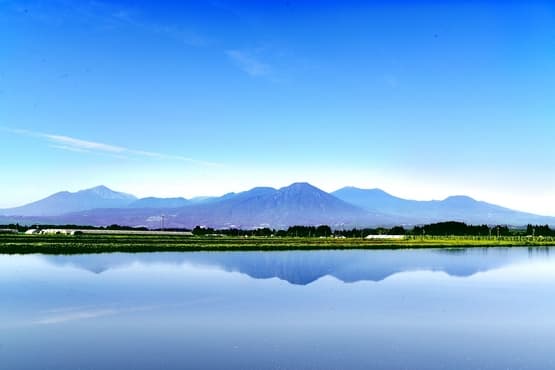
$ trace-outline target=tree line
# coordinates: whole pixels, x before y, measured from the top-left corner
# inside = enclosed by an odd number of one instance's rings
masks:
[[[107,226],[75,225],[77,224],[66,224],[62,225],[58,224],[48,224],[26,225],[22,225],[18,223],[12,223],[10,224],[0,225],[0,229],[11,230],[16,230],[19,232],[24,232],[30,229],[71,229],[94,230],[123,230],[146,231],[150,229],[143,227],[138,227],[124,226],[115,224]]]
[[[311,226],[296,225],[283,229],[259,228],[253,229],[241,229],[235,228],[219,229],[197,226],[193,229],[179,228],[165,228],[164,231],[192,231],[193,235],[201,236],[214,235],[252,237],[254,236],[265,237],[275,236],[280,237],[336,237],[363,238],[370,235],[440,236],[534,236],[555,237],[555,229],[551,229],[549,225],[534,225],[530,224],[525,228],[510,228],[505,225],[469,225],[465,223],[451,221],[415,226],[411,228],[406,228],[402,226],[369,228],[333,229],[329,225]],[[101,227],[86,225],[41,225],[29,226],[17,224],[0,225],[0,230],[15,230],[22,232],[32,228],[49,229],[47,228],[106,230],[132,230],[143,231],[148,229],[144,227],[135,227],[116,225]]]
[[[359,237],[363,238],[370,235],[438,236],[551,236],[555,236],[555,229],[551,229],[548,225],[527,225],[526,229],[510,228],[506,225],[471,225],[461,222],[449,221],[416,226],[410,228],[406,228],[402,226],[370,228],[334,229],[327,225],[313,226],[292,226],[285,229],[277,229],[263,228],[247,230],[245,229],[221,229],[205,228],[197,226],[192,231],[194,235],[208,235],[243,236],[267,236],[290,237],[328,237],[332,236],[339,237],[355,238]]]

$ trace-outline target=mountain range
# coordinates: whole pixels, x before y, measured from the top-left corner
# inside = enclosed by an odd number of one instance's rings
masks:
[[[70,266],[99,274],[132,266],[138,263],[142,265],[193,266],[197,268],[207,268],[230,272],[238,272],[256,279],[266,279],[277,278],[296,285],[305,285],[310,284],[325,276],[330,276],[347,283],[362,281],[380,281],[399,273],[419,271],[441,271],[451,276],[464,277],[514,264],[525,258],[530,258],[530,251],[521,251],[510,253],[500,249],[489,249],[486,254],[481,248],[473,250],[432,250],[425,253],[418,251],[407,251],[400,254],[395,251],[380,250],[370,254],[360,250],[338,251],[291,251],[267,254],[247,252],[223,253],[202,252],[196,253],[159,253],[75,255],[40,256],[40,258],[55,266]]]
[[[128,206],[138,200],[135,196],[128,194],[114,191],[104,186],[99,186],[92,188],[72,193],[67,191],[62,191],[49,196],[43,199],[19,207],[2,210],[0,210],[0,214],[8,214],[12,216],[56,216],[68,213],[97,208],[122,208]]]
[[[229,193],[220,197],[174,198],[163,198],[149,197],[140,199],[130,194],[114,191],[104,186],[100,186],[72,193],[65,191],[54,194],[46,198],[18,207],[0,210],[0,222],[72,224],[103,226],[113,224],[159,228],[163,219],[165,228],[192,228],[198,225],[217,228],[256,228],[260,227],[283,228],[294,225],[329,225],[335,228],[367,227],[401,225],[412,225],[444,221],[460,221],[472,224],[502,224],[520,226],[530,223],[555,225],[555,217],[541,216],[509,209],[463,196],[452,196],[443,200],[419,201],[399,198],[379,189],[361,189],[353,187],[344,187],[330,194],[307,183],[295,183],[282,188],[258,187],[239,193]]]

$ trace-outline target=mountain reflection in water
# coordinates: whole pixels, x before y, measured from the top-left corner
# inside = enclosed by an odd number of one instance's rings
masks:
[[[555,368],[553,345],[555,338],[555,261],[549,248],[466,249],[313,251],[270,252],[220,252],[63,255],[0,255],[0,369],[28,369],[184,369],[415,369],[419,370],[514,369],[542,370]]]
[[[99,274],[109,270],[120,269],[133,264],[151,265],[155,264],[204,266],[230,272],[238,272],[256,279],[278,278],[297,285],[307,285],[325,276],[331,276],[346,283],[361,281],[380,281],[397,273],[411,271],[440,271],[452,276],[468,276],[500,267],[539,255],[549,255],[550,248],[520,248],[516,249],[502,248],[476,248],[466,249],[455,249],[419,250],[336,251],[236,252],[207,252],[181,253],[177,252],[125,254],[119,253],[63,256],[40,256],[47,262],[54,265],[70,265]]]

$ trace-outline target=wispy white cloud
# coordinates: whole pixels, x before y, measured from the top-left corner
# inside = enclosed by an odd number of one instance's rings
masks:
[[[83,306],[60,308],[47,311],[46,310],[47,316],[33,321],[32,324],[45,325],[57,324],[72,321],[90,319],[129,313],[154,310],[162,306],[150,305],[152,306],[118,307],[107,308],[97,307],[91,307]]]
[[[221,298],[211,297],[206,297],[178,303],[161,305],[149,305],[125,307],[117,306],[110,307],[105,305],[97,306],[85,306],[63,307],[43,311],[44,317],[29,322],[35,325],[47,325],[58,324],[72,321],[93,319],[110,316],[140,312],[150,311],[173,307],[186,307],[201,304],[206,304],[218,302]]]
[[[87,319],[91,319],[108,316],[115,315],[119,313],[120,311],[113,309],[99,309],[97,310],[90,310],[70,312],[62,314],[56,315],[51,316],[34,321],[35,324],[44,325],[57,324],[66,322],[71,321]]]
[[[99,142],[80,139],[64,135],[44,133],[22,129],[14,129],[0,126],[0,130],[14,134],[29,136],[48,141],[51,147],[58,149],[81,153],[88,153],[105,154],[121,158],[139,157],[163,160],[170,160],[186,162],[199,165],[210,166],[216,166],[220,164],[201,160],[183,156],[164,153],[141,150]]]
[[[99,308],[91,305],[80,305],[78,306],[64,306],[46,309],[41,311],[42,313],[49,314],[58,314],[76,311],[83,310],[95,309]]]
[[[80,153],[90,153],[90,151],[88,150],[68,146],[51,144],[51,145],[48,146],[55,149],[57,149],[69,151]]]
[[[272,71],[270,66],[262,62],[248,53],[238,50],[227,50],[226,54],[239,68],[251,76],[256,77],[265,76],[270,75]]]
[[[40,134],[42,136],[53,142],[61,144],[69,148],[86,150],[93,151],[99,151],[113,153],[122,153],[128,150],[122,147],[107,144],[96,142],[88,141],[74,138],[62,135]]]

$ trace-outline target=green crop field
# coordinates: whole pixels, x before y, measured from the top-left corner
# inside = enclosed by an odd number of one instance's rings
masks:
[[[538,237],[534,238],[514,236],[510,237],[437,237],[433,236],[419,237],[408,237],[404,239],[390,240],[369,240],[357,238],[326,238],[260,237],[192,236],[155,235],[121,235],[87,234],[71,236],[67,235],[39,235],[5,234],[0,236],[0,253],[11,254],[43,253],[48,254],[69,254],[115,252],[193,251],[250,251],[293,250],[357,249],[400,249],[423,248],[494,247],[533,246],[555,246],[555,237]]]

